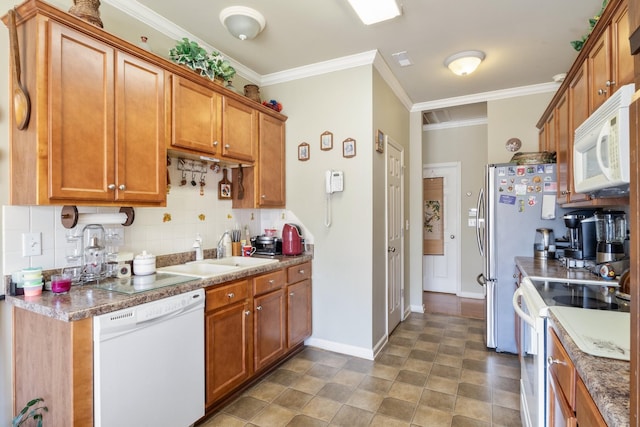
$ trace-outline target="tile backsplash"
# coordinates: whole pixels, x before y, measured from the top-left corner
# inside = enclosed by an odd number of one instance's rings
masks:
[[[262,234],[264,228],[274,227],[281,231],[284,222],[295,222],[302,225],[292,212],[281,209],[232,209],[232,201],[218,200],[217,183],[223,175],[209,170],[203,196],[199,186],[179,185],[181,176],[177,169],[171,168],[172,185],[167,197],[167,206],[155,208],[134,208],[135,220],[131,226],[121,228],[124,232],[124,244],[118,249],[136,254],[143,250],[159,255],[190,251],[196,238],[200,234],[204,248],[215,248],[218,240],[225,230],[248,226],[251,236]],[[81,235],[84,225],[79,225],[74,229],[66,229],[61,222],[61,206],[3,206],[3,272],[7,275],[26,267],[59,268],[78,264],[82,261],[67,258],[72,252],[77,243],[67,237],[74,234]],[[32,256],[22,256],[22,237],[23,233],[41,233],[42,255]],[[117,213],[120,208],[88,207],[77,206],[79,213]],[[312,243],[312,236],[306,235],[307,242]]]

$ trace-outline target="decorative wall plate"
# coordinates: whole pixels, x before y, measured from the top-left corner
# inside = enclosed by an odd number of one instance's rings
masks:
[[[521,140],[517,138],[511,138],[505,143],[505,147],[507,151],[514,152],[518,151],[521,148],[522,144]]]

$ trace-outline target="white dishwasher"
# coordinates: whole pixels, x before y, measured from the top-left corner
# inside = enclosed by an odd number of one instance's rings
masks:
[[[192,424],[204,415],[205,378],[204,367],[204,289],[197,290],[94,317],[94,423],[96,427],[124,427],[128,426],[185,427]]]

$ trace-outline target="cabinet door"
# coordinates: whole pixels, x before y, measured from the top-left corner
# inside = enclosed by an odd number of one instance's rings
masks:
[[[287,286],[287,346],[290,348],[300,343],[310,336],[312,331],[311,308],[311,281],[307,279],[300,282]]]
[[[607,425],[595,404],[585,385],[579,376],[578,376],[576,387],[576,416],[577,422],[580,427],[606,427]]]
[[[172,74],[172,105],[171,109],[172,131],[171,146],[214,155],[218,154],[222,133],[221,104],[221,96],[213,90],[184,78]]]
[[[223,156],[239,160],[244,160],[250,162],[254,161],[256,157],[258,132],[257,113],[255,109],[242,103],[224,96],[223,101],[223,141],[224,143],[222,153]]]
[[[553,375],[549,375],[549,412],[548,427],[576,427],[577,423],[576,417],[566,401],[562,393],[562,390],[554,379]]]
[[[251,375],[252,371],[250,352],[251,314],[249,302],[235,304],[206,314],[205,319],[205,344],[206,406],[212,404],[215,400],[224,395],[243,382]]]
[[[568,163],[569,201],[588,200],[588,195],[575,192],[573,173],[573,147],[575,130],[588,118],[589,114],[588,66],[585,61],[568,86],[569,93],[570,129],[570,142],[567,155]]]
[[[623,1],[614,15],[611,22],[612,52],[612,69],[613,81],[612,92],[629,83],[633,83],[634,79],[634,70],[633,57],[630,52],[629,31],[629,19],[628,14],[627,1]]]
[[[258,168],[258,185],[257,202],[260,207],[284,207],[286,204],[285,197],[285,123],[273,117],[261,113],[259,126],[260,132],[259,140],[260,144]]]
[[[608,98],[610,89],[606,83],[610,81],[611,72],[610,65],[610,56],[609,29],[607,28],[602,34],[590,52],[588,57],[589,71],[590,109],[592,113]]]
[[[547,136],[544,124],[539,130],[539,151],[548,151],[547,142]]]
[[[254,298],[254,369],[257,371],[274,361],[285,352],[286,340],[285,326],[286,318],[285,301],[283,289]]]
[[[101,201],[113,201],[114,193],[107,187],[115,182],[114,125],[114,51],[110,46],[49,20],[49,100],[48,117],[50,133],[48,160],[48,196],[52,199],[67,199]]]
[[[116,56],[116,159],[115,200],[120,201],[161,202],[165,199],[166,181],[164,87],[164,70],[132,56],[119,52]]]
[[[556,144],[555,149],[557,157],[557,203],[565,203],[569,201],[569,190],[570,192],[569,181],[570,177],[569,164],[570,130],[568,91],[565,91],[564,95],[560,98],[555,110],[555,120],[557,125]]]

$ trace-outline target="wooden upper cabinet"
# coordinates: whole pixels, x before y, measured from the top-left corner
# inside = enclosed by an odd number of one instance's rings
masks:
[[[590,199],[588,195],[583,193],[576,193],[575,190],[573,175],[573,147],[575,131],[589,116],[588,68],[587,62],[583,64],[574,77],[572,78],[568,87],[569,97],[569,119],[570,123],[569,130],[569,143],[567,157],[568,183],[568,201],[577,201]]]
[[[626,0],[621,3],[613,17],[611,23],[612,57],[612,69],[614,85],[614,91],[619,88],[627,84],[634,82],[634,62],[633,57],[630,52],[630,44],[629,40],[630,34],[630,26],[628,10],[628,3]]]
[[[606,100],[609,95],[611,80],[611,67],[610,54],[609,31],[606,29],[598,39],[594,47],[589,53],[588,59],[589,69],[590,107],[590,111],[595,111]]]
[[[259,127],[260,131],[260,144],[258,168],[258,198],[257,202],[260,207],[284,207],[286,203],[285,186],[285,123],[270,116],[260,113]]]
[[[591,112],[595,111],[609,96],[622,86],[633,82],[633,58],[630,53],[629,32],[629,23],[627,1],[623,0],[617,6],[609,22],[590,51],[588,57],[589,69]]]
[[[566,90],[564,96],[561,97],[555,109],[556,133],[556,143],[555,148],[557,159],[557,199],[558,203],[565,203],[569,201],[570,186],[569,182],[571,175],[569,168],[570,164],[569,160],[572,143],[569,115],[569,94]]]
[[[222,137],[222,96],[218,93],[207,87],[176,75],[171,75],[171,133],[170,148],[181,148],[206,154],[219,155]]]
[[[222,154],[224,157],[252,162],[256,159],[258,131],[257,112],[254,108],[227,97],[223,97],[223,143]]]
[[[544,151],[548,151],[548,144],[546,131],[544,126],[542,126],[539,130],[539,136],[538,134],[539,140],[539,150],[540,152]]]
[[[75,201],[95,203],[160,204],[165,201],[166,183],[164,160],[164,71],[160,68],[117,50],[86,35],[50,20],[48,52],[49,60],[49,73],[46,80],[49,85],[48,127],[50,134],[47,150],[47,177],[43,174],[37,179],[48,182],[47,200],[43,197],[37,202],[41,204]]]

